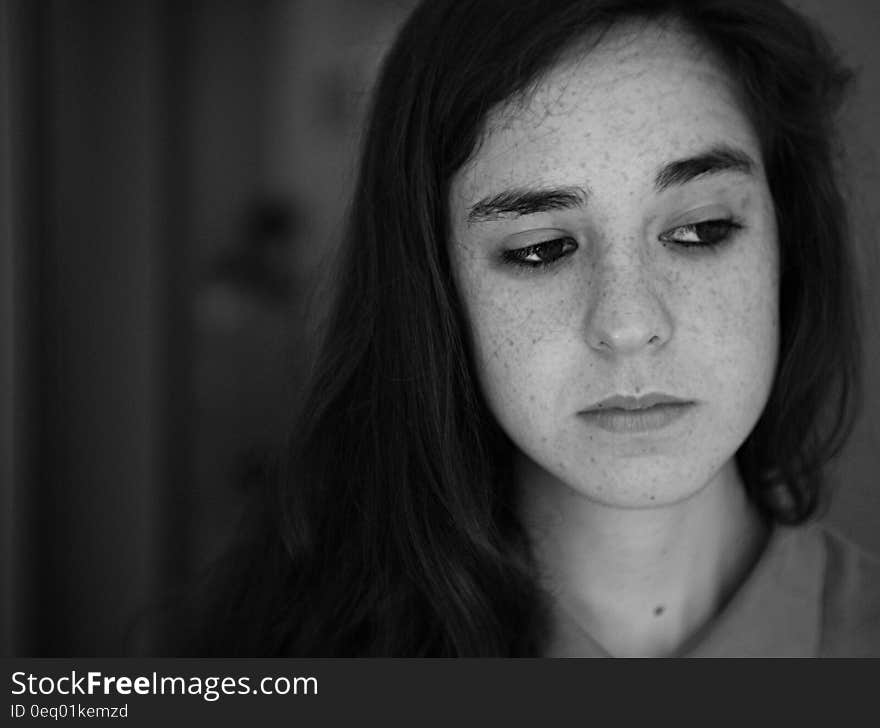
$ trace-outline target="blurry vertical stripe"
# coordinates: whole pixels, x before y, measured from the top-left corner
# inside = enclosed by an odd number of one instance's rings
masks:
[[[15,319],[27,324],[3,336],[4,353],[10,343],[17,359],[13,385],[21,423],[13,443],[19,456],[11,486],[4,486],[4,498],[13,502],[14,540],[9,558],[15,583],[2,585],[4,594],[13,594],[15,610],[14,654],[37,656],[121,655],[125,650],[124,635],[133,614],[157,592],[160,528],[166,470],[167,369],[166,246],[166,201],[163,184],[168,147],[164,102],[163,4],[150,1],[22,2],[3,5],[7,33],[10,17],[21,17],[14,34],[21,42],[23,61],[12,83],[21,82],[14,145],[22,164],[12,166],[11,183],[18,194],[3,196],[22,232],[13,243],[14,271],[1,273],[3,282],[21,282]],[[9,404],[3,404],[2,436],[6,439]]]
[[[39,379],[39,366],[35,356],[35,304],[39,299],[35,263],[39,241],[39,168],[43,162],[40,152],[37,80],[39,76],[39,5],[22,0],[4,0],[0,6],[0,495],[2,499],[0,529],[2,536],[0,588],[3,655],[19,654],[27,648],[30,625],[29,607],[37,577],[33,572],[29,552],[36,453],[36,383]]]
[[[0,6],[0,498],[0,536],[3,540],[0,552],[0,650],[4,656],[12,654],[14,624],[12,595],[13,577],[13,496],[15,484],[15,444],[14,439],[15,385],[14,378],[16,338],[14,295],[15,279],[13,247],[15,234],[14,207],[14,193],[15,185],[12,156],[12,82],[13,50],[11,41],[13,33],[11,3],[3,2]]]

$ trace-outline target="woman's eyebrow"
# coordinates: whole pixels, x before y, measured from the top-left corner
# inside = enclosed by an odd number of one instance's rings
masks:
[[[733,171],[745,174],[752,174],[755,164],[749,155],[740,149],[725,145],[717,145],[703,153],[687,158],[671,162],[663,166],[656,175],[654,183],[655,188],[659,193],[672,186],[685,184],[699,177],[724,172]]]
[[[470,207],[467,217],[468,224],[491,221],[510,215],[519,216],[539,213],[551,210],[568,209],[584,206],[589,193],[581,187],[560,187],[558,188],[512,188],[482,199]]]
[[[469,208],[467,219],[468,224],[493,221],[508,216],[520,216],[555,210],[577,208],[585,205],[589,194],[585,188],[572,186],[555,188],[512,188],[481,199]],[[752,173],[755,164],[750,156],[742,150],[726,145],[716,145],[705,152],[665,164],[655,176],[654,186],[659,193],[673,186],[682,185],[702,176],[732,171],[747,174]]]

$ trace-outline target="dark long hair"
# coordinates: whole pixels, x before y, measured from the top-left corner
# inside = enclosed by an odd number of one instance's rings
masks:
[[[498,656],[538,654],[545,620],[525,538],[515,512],[508,471],[513,447],[490,416],[475,381],[462,309],[453,286],[446,249],[449,179],[476,150],[488,111],[525,94],[575,43],[593,39],[629,18],[677,21],[705,43],[726,65],[759,136],[777,216],[781,254],[781,347],[776,381],[760,421],[737,455],[751,497],[770,520],[797,524],[813,514],[824,488],[823,468],[842,443],[853,416],[859,357],[857,314],[845,212],[836,177],[833,117],[848,77],[816,28],[781,2],[766,0],[425,0],[410,16],[385,60],[374,97],[342,254],[338,288],[304,408],[291,438],[289,459],[270,498],[264,525],[249,547],[238,552],[236,573],[203,633],[198,653],[322,656]]]

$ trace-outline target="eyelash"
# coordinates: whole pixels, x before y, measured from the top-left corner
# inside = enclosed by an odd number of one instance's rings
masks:
[[[574,252],[579,245],[570,237],[564,237],[545,241],[522,248],[504,251],[502,255],[505,262],[528,269],[535,269],[544,268],[552,265],[564,257]],[[554,245],[559,247],[558,254],[551,260],[527,261],[526,257],[547,252]]]
[[[659,239],[665,243],[671,243],[687,248],[697,248],[712,249],[722,244],[743,226],[731,218],[709,220],[677,226],[659,235]],[[540,242],[523,248],[504,251],[502,255],[504,262],[528,269],[539,269],[551,266],[577,249],[579,244],[570,237],[565,237]],[[550,260],[527,261],[528,256],[547,254],[551,246],[557,246],[557,254]],[[708,227],[712,240],[689,241],[675,238],[674,234],[694,235],[702,239],[701,232],[705,235]]]
[[[673,243],[686,248],[703,248],[710,249],[721,245],[737,231],[741,230],[743,226],[731,218],[707,220],[678,226],[660,235],[659,239],[663,242]],[[674,233],[682,231],[689,235],[694,233],[697,238],[701,238],[700,231],[707,229],[714,231],[712,240],[687,241],[675,238]]]

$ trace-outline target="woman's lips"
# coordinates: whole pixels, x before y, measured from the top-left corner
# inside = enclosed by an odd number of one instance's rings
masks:
[[[691,402],[669,402],[638,409],[628,409],[613,407],[604,407],[579,413],[586,421],[604,430],[615,433],[637,433],[660,429],[669,425],[683,417],[695,404]]]

